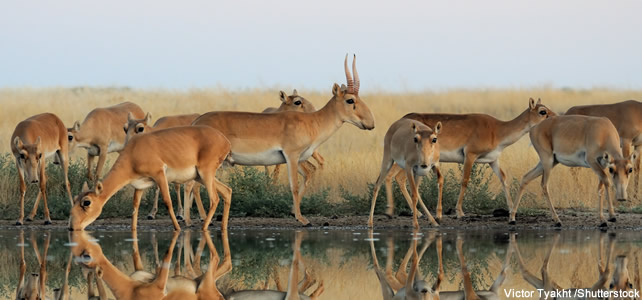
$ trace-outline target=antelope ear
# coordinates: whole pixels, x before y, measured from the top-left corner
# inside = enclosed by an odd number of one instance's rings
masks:
[[[598,162],[603,169],[605,169],[609,166],[611,162],[610,161],[610,157],[608,153],[606,152],[600,157],[597,158]]]
[[[90,190],[89,189],[87,182],[85,181],[82,186],[81,192],[84,193]]]
[[[341,86],[340,86],[336,83],[334,83],[332,90],[333,95],[336,97],[341,96],[342,94],[341,90]]]
[[[73,130],[75,131],[79,131],[80,129],[80,125],[79,121],[75,121],[73,126]]]
[[[631,162],[632,163],[637,161],[638,157],[638,155],[639,155],[637,151],[633,151],[629,157],[629,159]]]
[[[21,149],[23,146],[24,145],[20,138],[20,137],[17,136],[15,137],[13,142],[15,146],[17,149]]]
[[[95,187],[95,192],[97,196],[101,194],[103,191],[103,185],[101,181],[98,181]]]
[[[287,95],[284,91],[280,91],[279,93],[280,99],[283,103],[286,103],[288,99]]]
[[[150,112],[148,112],[145,117],[145,123],[149,124],[151,122],[152,116]]]
[[[293,91],[292,95],[294,96],[298,96],[298,93],[296,89],[293,89]]]
[[[436,135],[439,134],[442,128],[442,124],[443,123],[439,122],[435,125],[434,130],[434,132]]]
[[[541,105],[541,101],[542,103],[541,98],[538,98],[538,100],[536,104],[539,105]]]
[[[130,121],[134,119],[133,116],[132,112],[128,112],[127,119],[129,121]]]
[[[529,98],[529,106],[531,110],[535,109],[536,105],[534,100],[533,98]]]

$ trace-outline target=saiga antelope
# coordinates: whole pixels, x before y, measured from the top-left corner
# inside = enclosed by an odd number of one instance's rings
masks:
[[[227,227],[232,190],[215,178],[216,172],[224,160],[228,159],[230,151],[230,143],[220,132],[212,128],[204,126],[185,126],[171,128],[140,135],[133,137],[124,148],[103,182],[98,182],[93,190],[89,191],[85,183],[82,193],[76,198],[70,214],[69,226],[70,230],[82,230],[98,218],[106,202],[118,191],[126,185],[132,185],[135,189],[133,205],[132,230],[136,230],[139,206],[143,192],[155,183],[159,186],[174,226],[174,230],[181,230],[173,210],[168,183],[173,182],[183,183],[195,179],[206,187],[210,200],[210,209],[203,223],[203,230],[207,229],[215,212],[219,200],[217,191],[222,194],[224,201],[222,227]]]
[[[473,163],[488,163],[503,185],[509,210],[512,205],[508,180],[499,163],[499,156],[504,149],[517,141],[533,127],[545,119],[555,114],[538,100],[537,103],[531,98],[527,109],[511,121],[501,121],[491,116],[484,114],[432,114],[412,113],[408,114],[403,118],[417,120],[432,128],[439,121],[445,128],[441,135],[440,142],[440,162],[464,163],[460,192],[456,208],[458,218],[464,217],[464,213],[462,209],[463,200],[471,173]],[[438,200],[436,216],[437,221],[441,221],[442,215],[441,196]],[[390,194],[387,215],[392,215],[393,211],[392,194]],[[397,166],[389,173],[392,178],[400,173],[401,168]],[[438,177],[438,181],[442,182],[440,169],[437,167],[433,169]]]
[[[292,95],[287,95],[284,91],[280,91],[280,99],[282,102],[278,108],[270,107],[266,108],[262,113],[276,113],[286,111],[295,111],[309,113],[317,111],[313,104],[306,99],[298,95],[297,89],[294,89]],[[303,176],[306,180],[305,185],[307,186],[313,174],[316,170],[316,166],[307,161],[300,163],[301,171],[305,173]],[[323,168],[324,162],[324,158],[315,150],[312,155],[319,165],[319,167]],[[272,175],[273,180],[277,179],[280,172],[281,165],[276,165]],[[265,166],[266,175],[268,173],[268,166]]]
[[[629,100],[611,104],[575,106],[570,108],[566,111],[565,115],[582,115],[598,117],[607,117],[613,124],[619,134],[623,157],[628,157],[634,151],[639,153],[642,148],[642,103],[634,100]],[[637,197],[640,175],[635,176],[634,189]],[[640,161],[639,159],[633,163],[636,171],[640,170]]]
[[[354,62],[352,67],[355,75],[353,79],[348,68],[347,55],[344,64],[348,86],[335,84],[332,89],[333,96],[323,108],[313,113],[287,112],[276,114],[268,114],[244,112],[210,112],[202,115],[194,121],[192,125],[204,125],[212,127],[222,132],[230,141],[232,145],[232,151],[231,155],[236,164],[252,166],[266,166],[287,163],[290,186],[293,197],[293,206],[292,211],[298,221],[304,225],[311,224],[300,212],[300,204],[302,196],[305,190],[305,186],[299,187],[297,174],[299,162],[307,160],[318,147],[329,138],[346,122],[350,123],[361,129],[370,130],[374,129],[374,118],[368,107],[359,96],[360,81]]]
[[[431,233],[424,244],[421,251],[417,251],[418,238],[414,238],[396,274],[393,274],[392,267],[392,263],[394,251],[394,246],[391,239],[389,239],[386,268],[385,274],[380,268],[376,254],[372,229],[369,234],[371,253],[376,274],[380,284],[384,300],[440,299],[440,286],[444,279],[444,273],[442,261],[441,242],[442,244],[441,235],[437,239],[437,251],[439,266],[439,271],[435,282],[432,286],[419,276],[419,263],[427,249],[435,239],[435,234]],[[412,264],[408,273],[405,271],[412,256]],[[419,234],[415,231],[413,235]]]
[[[618,256],[616,259],[616,268],[611,276],[611,267],[612,253],[614,249],[616,236],[609,236],[608,246],[606,250],[606,264],[604,264],[602,256],[603,252],[604,239],[607,233],[600,232],[597,260],[597,264],[599,277],[595,283],[589,288],[582,288],[582,290],[594,291],[607,289],[614,290],[623,290],[632,289],[633,286],[629,280],[628,270],[626,264],[626,256]],[[560,239],[560,234],[556,233],[552,244],[545,257],[540,270],[541,278],[539,278],[528,270],[520,252],[514,233],[511,233],[510,241],[518,258],[518,264],[524,279],[537,290],[542,290],[539,294],[541,300],[546,299],[546,293],[553,291],[557,292],[568,291],[575,295],[575,290],[579,290],[579,287],[565,289],[556,283],[549,272],[550,259]],[[572,299],[586,299],[577,297]]]
[[[154,131],[181,126],[189,126],[200,114],[190,114],[167,116],[160,118],[150,127],[151,119],[151,114],[147,113],[143,119],[137,119],[130,113],[127,118],[127,122],[124,126],[124,130],[126,134],[125,145],[135,134],[148,133]],[[183,198],[186,206],[185,218],[183,216],[183,206],[181,202],[180,189],[181,183],[175,183],[174,186],[176,192],[178,208],[177,217],[180,220],[185,220],[188,226],[192,223],[189,217],[191,206],[190,192],[192,192],[195,198],[200,217],[204,220],[206,216],[200,195],[200,184],[196,184],[192,181],[185,184],[185,190]],[[160,188],[156,187],[152,210],[147,214],[147,219],[155,219],[158,208],[158,203]]]
[[[423,123],[413,120],[402,118],[391,125],[386,134],[384,140],[384,150],[380,173],[374,187],[368,226],[373,227],[373,218],[376,201],[379,190],[393,164],[395,163],[405,170],[406,176],[409,181],[412,194],[412,199],[406,199],[413,212],[413,224],[414,228],[419,228],[417,217],[417,203],[420,202],[423,210],[433,226],[439,226],[423,202],[419,199],[418,182],[419,176],[425,176],[434,167],[439,163],[440,148],[437,136],[440,132],[442,128],[441,122],[437,122],[434,126],[434,130]],[[406,189],[405,185],[399,188]]]
[[[87,175],[90,181],[101,179],[102,172],[108,153],[115,152],[119,152],[124,148],[125,134],[122,129],[122,125],[127,122],[127,117],[130,112],[136,118],[143,118],[145,114],[139,106],[130,102],[124,102],[119,104],[107,107],[94,109],[86,116],[82,124],[77,120],[72,127],[67,129],[70,146],[70,150],[80,147],[87,149]],[[92,171],[93,159],[98,156],[95,177]]]
[[[463,237],[458,233],[456,243],[456,249],[460,264],[463,280],[464,290],[460,291],[444,291],[440,289],[444,276],[444,271],[442,259],[442,238],[439,234],[436,245],[438,261],[438,275],[435,283],[431,288],[428,283],[416,276],[420,260],[428,245],[434,240],[433,236],[429,236],[429,242],[417,256],[416,246],[417,240],[413,240],[413,260],[409,274],[405,274],[405,270],[408,262],[408,254],[404,259],[396,275],[393,276],[390,263],[390,267],[384,274],[378,266],[374,249],[374,245],[371,240],[371,250],[375,263],[375,267],[385,300],[406,299],[440,299],[444,300],[467,299],[499,299],[500,288],[503,284],[506,278],[506,273],[510,264],[512,253],[512,247],[509,246],[500,272],[488,290],[475,290],[473,286],[471,278],[463,253]],[[395,294],[394,287],[402,286]],[[414,291],[410,294],[408,291]]]
[[[73,233],[72,238],[73,243],[72,252],[75,257],[79,258],[84,266],[90,268],[100,270],[103,280],[117,299],[123,300],[146,299],[162,300],[171,299],[182,299],[183,295],[180,291],[173,293],[166,293],[166,286],[169,275],[169,267],[174,249],[179,233],[175,231],[166,254],[157,270],[156,275],[151,282],[146,282],[130,278],[110,262],[104,255],[102,251],[101,246],[96,243],[93,238],[83,231]]]
[[[541,186],[557,227],[561,227],[561,222],[553,206],[548,189],[551,170],[559,163],[571,167],[590,167],[599,179],[598,189],[599,215],[601,228],[607,226],[603,213],[603,206],[602,195],[604,191],[609,210],[609,221],[615,223],[616,219],[609,191],[610,184],[609,177],[613,180],[616,190],[616,198],[620,201],[625,201],[627,197],[627,189],[629,177],[633,170],[631,162],[636,160],[638,155],[635,151],[628,157],[623,157],[617,130],[607,118],[576,115],[570,116],[563,115],[550,118],[544,121],[530,131],[530,141],[538,154],[540,161],[535,167],[524,175],[517,196],[516,202],[510,213],[509,225],[515,224],[515,217],[525,186],[535,178],[542,176]]]
[[[42,256],[36,240],[36,236],[34,232],[31,233],[31,245],[35,253],[36,259],[39,265],[39,269],[38,273],[32,273],[25,276],[27,266],[26,266],[24,249],[26,245],[24,241],[24,231],[20,231],[19,235],[20,259],[20,270],[18,282],[16,289],[15,299],[18,300],[36,299],[40,300],[49,299],[46,295],[46,284],[48,277],[47,266],[48,254],[51,238],[51,234],[46,234]],[[72,256],[70,255],[67,261],[62,288],[54,288],[54,300],[69,300],[69,288],[68,279],[71,266]]]
[[[15,225],[22,225],[24,218],[24,200],[27,186],[25,180],[31,183],[39,185],[39,192],[27,221],[32,221],[35,217],[41,196],[44,204],[44,211],[45,225],[51,224],[50,214],[48,208],[46,188],[47,179],[46,172],[46,158],[54,156],[54,163],[62,165],[65,186],[71,205],[73,204],[68,177],[68,170],[69,158],[68,154],[69,146],[64,124],[56,115],[49,113],[43,113],[31,117],[17,124],[11,138],[11,150],[16,162],[18,171],[20,194],[20,209],[19,218]]]
[[[315,284],[316,280],[310,280],[306,273],[305,280],[299,283],[299,269],[301,268],[305,269],[301,255],[300,250],[303,232],[295,232],[295,240],[293,244],[293,259],[291,265],[288,283],[286,291],[276,290],[245,290],[231,293],[230,295],[226,296],[227,300],[279,300],[283,299],[290,300],[306,299],[315,300],[323,293],[324,289],[323,281],[319,282],[316,288],[309,296],[305,294],[305,291]]]

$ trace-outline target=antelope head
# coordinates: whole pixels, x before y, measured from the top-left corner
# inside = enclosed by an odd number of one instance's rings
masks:
[[[617,291],[624,291],[633,289],[633,285],[630,280],[628,268],[628,260],[627,256],[623,255],[618,255],[615,260],[615,270],[613,275],[612,280],[609,286],[609,289]]]
[[[134,135],[150,131],[151,127],[150,126],[152,115],[148,112],[143,119],[134,119],[133,115],[130,111],[128,114],[128,119],[127,123],[125,123],[123,128],[126,134],[125,145]]]
[[[336,106],[342,121],[350,123],[363,130],[371,130],[375,128],[374,117],[365,102],[363,102],[359,96],[360,81],[356,67],[356,54],[353,60],[352,69],[354,73],[354,77],[353,78],[348,67],[348,58],[347,54],[344,63],[347,86],[343,85],[339,86],[336,82],[334,85],[332,90],[334,102]]]
[[[441,122],[438,122],[435,126],[434,130],[429,127],[418,123],[420,122],[412,122],[413,140],[418,159],[415,166],[413,166],[415,173],[422,175],[426,175],[435,163],[436,164],[439,160],[439,145],[437,136],[441,130],[442,126]]]
[[[316,111],[315,107],[307,100],[299,95],[296,89],[294,89],[292,95],[287,95],[284,91],[280,91],[280,99],[282,102],[278,110],[281,111],[289,111],[308,112],[312,112]]]
[[[554,112],[547,107],[541,103],[541,99],[538,98],[537,103],[533,98],[529,98],[529,103],[528,116],[530,127],[532,127],[538,124],[549,117],[556,116]]]
[[[68,141],[69,145],[68,147],[69,151],[72,151],[78,145],[77,140],[77,134],[80,130],[80,125],[79,121],[75,121],[73,126],[71,128],[67,128]]]
[[[76,198],[70,213],[69,230],[72,231],[84,230],[87,226],[96,220],[100,215],[102,211],[104,203],[100,197],[103,193],[103,184],[99,180],[93,190],[89,190],[86,182],[83,184],[82,191]]]
[[[40,277],[39,273],[31,273],[24,279],[26,282],[24,286],[19,290],[17,296],[16,294],[16,299],[23,300],[39,300],[43,299],[41,296],[39,281]]]
[[[34,183],[39,183],[39,171],[44,160],[40,135],[37,137],[35,143],[31,144],[24,144],[20,137],[16,136],[13,141],[14,150],[14,154],[18,163],[24,172],[27,182]]]
[[[100,246],[89,234],[83,231],[84,232],[74,232],[71,236],[71,240],[74,246],[71,249],[71,251],[77,262],[78,262],[87,268],[98,270],[98,265],[101,260],[105,259],[104,255]]]
[[[627,158],[623,158],[617,159],[605,152],[602,156],[597,159],[602,168],[608,171],[616,190],[616,199],[619,201],[626,201],[628,197],[627,190],[629,179],[633,171],[633,164],[637,159],[638,153],[635,151]]]

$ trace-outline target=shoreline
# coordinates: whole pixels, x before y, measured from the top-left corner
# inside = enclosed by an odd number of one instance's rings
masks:
[[[525,215],[517,215],[517,225],[509,225],[507,216],[480,215],[470,214],[460,220],[453,215],[444,215],[439,227],[432,227],[427,220],[420,218],[419,223],[422,230],[432,229],[457,230],[573,230],[642,230],[642,215],[633,213],[616,213],[617,222],[608,222],[608,228],[601,228],[598,216],[595,212],[580,212],[572,210],[557,210],[562,222],[562,227],[556,227],[549,214]],[[367,230],[368,216],[327,217],[309,216],[312,226],[305,227],[292,218],[231,217],[229,223],[229,229],[283,229],[306,230]],[[68,230],[68,220],[53,220],[53,225],[43,225],[43,220],[37,219],[20,226],[15,226],[15,220],[0,220],[0,230]],[[376,215],[374,219],[374,229],[391,230],[412,230],[412,218],[408,216],[398,216],[391,218],[381,215]],[[88,231],[131,231],[131,218],[110,218],[97,220],[85,229]],[[156,220],[139,219],[138,231],[172,231],[171,220],[166,216],[159,216]],[[186,226],[184,222],[180,222],[181,230],[200,230],[200,220],[192,219],[192,226]],[[220,222],[214,220],[209,230],[220,230]]]

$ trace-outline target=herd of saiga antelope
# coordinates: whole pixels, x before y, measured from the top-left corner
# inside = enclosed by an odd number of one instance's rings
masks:
[[[347,85],[333,84],[332,97],[322,109],[317,110],[295,91],[290,97],[281,91],[281,107],[267,109],[262,113],[221,111],[187,115],[165,116],[150,127],[151,116],[135,104],[128,102],[91,111],[82,123],[77,122],[68,129],[58,117],[50,113],[35,115],[19,123],[11,138],[11,148],[16,160],[20,182],[20,215],[17,225],[23,224],[26,181],[40,185],[40,191],[28,220],[34,219],[40,197],[44,203],[45,224],[51,224],[47,203],[45,166],[44,159],[50,156],[63,167],[67,192],[72,206],[69,223],[69,230],[82,230],[98,218],[106,201],[126,185],[134,186],[132,229],[136,229],[139,204],[144,190],[157,183],[176,231],[180,227],[173,209],[168,183],[185,184],[185,222],[190,225],[189,212],[193,194],[196,198],[204,229],[208,228],[218,203],[220,193],[224,202],[222,227],[227,227],[232,190],[215,177],[217,169],[226,161],[233,164],[256,166],[287,164],[290,186],[293,197],[292,213],[303,226],[311,223],[300,213],[300,202],[315,166],[307,160],[312,156],[322,165],[323,159],[315,150],[346,122],[364,130],[374,130],[374,118],[367,105],[359,96],[360,83],[354,60],[350,74],[347,56],[344,63]],[[439,166],[440,162],[464,163],[463,176],[456,209],[458,218],[464,216],[462,204],[473,163],[488,163],[501,182],[510,212],[509,223],[515,225],[515,216],[525,185],[542,175],[542,188],[557,227],[562,224],[552,204],[547,188],[551,169],[559,163],[567,166],[591,168],[599,178],[598,193],[600,226],[607,226],[603,213],[603,193],[608,204],[610,222],[616,221],[609,190],[611,179],[615,187],[617,200],[626,201],[628,181],[637,160],[637,147],[642,146],[642,104],[633,100],[607,105],[575,106],[559,117],[542,103],[531,98],[527,109],[513,120],[503,122],[486,114],[452,114],[410,113],[392,124],[385,135],[382,167],[375,186],[368,225],[372,227],[376,196],[384,180],[390,192],[393,176],[399,182],[407,202],[413,209],[413,226],[418,229],[418,202],[432,225],[437,226],[442,216],[442,198],[443,178]],[[497,160],[503,149],[513,144],[528,132],[541,161],[523,177],[515,204],[511,199],[507,179]],[[88,178],[95,181],[100,176],[108,153],[119,152],[119,157],[102,182],[97,180],[92,191],[84,184],[82,193],[73,201],[67,176],[69,158],[68,151],[76,147],[87,148]],[[426,175],[430,171],[435,172],[438,181],[439,193],[435,219],[419,198],[418,189],[420,175]],[[205,213],[197,193],[188,193],[201,187],[197,184],[204,185],[212,200],[209,211]],[[393,215],[392,195],[389,191],[386,215]],[[91,170],[96,155],[98,160],[95,176]],[[299,186],[297,172],[303,176],[305,183]],[[406,180],[411,187],[412,197],[406,189]],[[179,198],[179,218],[182,209]],[[156,205],[149,217],[154,217]]]

